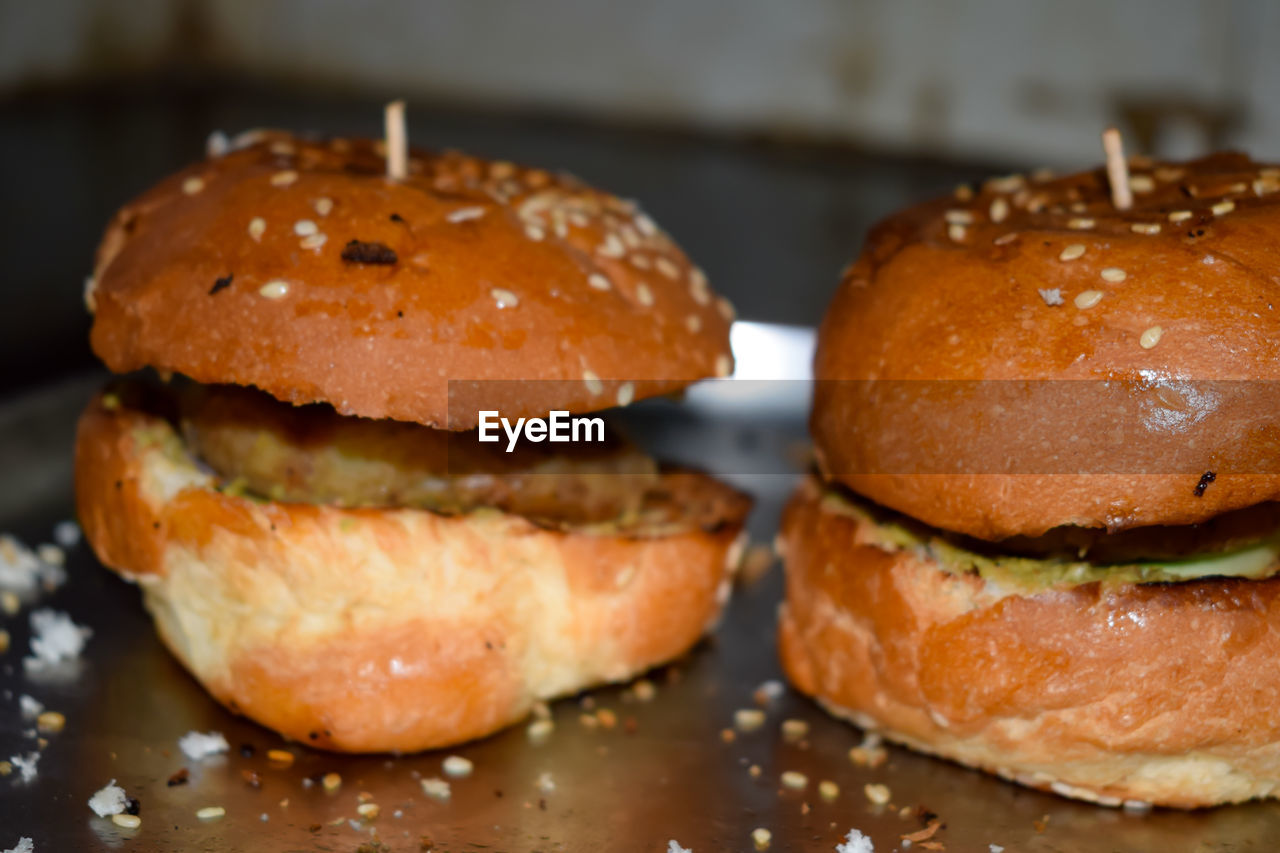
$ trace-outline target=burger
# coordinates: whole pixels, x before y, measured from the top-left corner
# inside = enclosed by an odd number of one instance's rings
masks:
[[[163,643],[220,703],[288,737],[329,751],[416,751],[476,739],[521,719],[539,701],[627,678],[683,654],[714,624],[728,596],[750,499],[704,474],[662,466],[603,422],[554,444],[545,423],[622,406],[730,372],[730,308],[667,235],[632,204],[563,175],[465,155],[408,150],[400,140],[310,139],[261,130],[212,146],[210,157],[165,180],[119,210],[106,230],[86,292],[93,350],[121,378],[96,397],[80,418],[76,446],[76,499],[86,535],[100,561],[139,586]],[[519,446],[481,433],[481,419],[523,424]]]
[[[899,744],[1061,795],[1108,805],[1198,807],[1280,795],[1280,318],[1280,267],[1272,235],[1280,223],[1280,171],[1232,152],[1189,162],[1120,161],[1120,171],[1000,177],[893,215],[871,231],[862,255],[845,273],[818,333],[811,428],[817,463],[785,509],[780,540],[786,567],[786,599],[780,615],[780,654],[790,681],[834,713]]]

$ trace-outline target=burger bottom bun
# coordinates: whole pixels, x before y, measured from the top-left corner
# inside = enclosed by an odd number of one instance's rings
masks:
[[[1172,584],[1106,586],[1094,583],[1030,595],[1003,594],[975,576],[946,574],[922,551],[873,545],[871,523],[822,508],[822,486],[811,478],[801,486],[784,513],[781,541],[786,565],[786,600],[780,616],[780,650],[784,669],[795,686],[841,716],[901,744],[1061,795],[1108,805],[1139,803],[1192,808],[1280,795],[1280,580],[1211,579]]]
[[[663,475],[672,501],[688,505],[690,517],[719,517],[719,522],[598,533],[541,528],[519,516],[489,509],[448,516],[421,509],[363,508],[257,501],[219,491],[215,477],[195,462],[168,420],[110,397],[95,398],[80,420],[76,451],[77,505],[86,536],[102,562],[140,585],[163,642],[223,705],[291,738],[324,749],[352,752],[413,751],[455,744],[489,734],[524,717],[537,701],[628,677],[681,655],[713,626],[728,596],[748,499],[704,475],[685,473]]]

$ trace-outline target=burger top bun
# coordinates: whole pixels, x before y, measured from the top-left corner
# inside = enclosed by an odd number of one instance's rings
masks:
[[[449,405],[450,380],[518,380],[489,388],[506,415],[544,414],[548,410],[591,411],[665,392],[732,370],[728,333],[733,311],[669,237],[632,204],[563,175],[452,153],[410,151],[404,180],[388,179],[384,143],[362,140],[307,141],[279,132],[251,132],[231,147],[170,177],[121,209],[108,226],[85,297],[93,316],[93,350],[117,373],[144,367],[184,374],[199,382],[255,386],[291,403],[328,402],[342,414],[395,419],[460,430],[476,426],[475,408]]]
[[[872,230],[862,256],[848,269],[821,327],[815,364],[817,380],[812,426],[823,472],[874,500],[938,526],[989,539],[1033,535],[1064,524],[1108,528],[1195,523],[1228,510],[1280,498],[1276,463],[1280,404],[1228,405],[1222,401],[1247,385],[1260,394],[1280,379],[1280,168],[1263,166],[1238,153],[1223,153],[1185,164],[1129,160],[1132,207],[1117,209],[1103,169],[1068,176],[1001,177],[894,215]],[[927,383],[933,406],[866,406],[869,384],[830,380],[1100,380],[1061,386],[1058,409],[991,405],[991,397],[1011,394],[1012,383],[975,385],[939,404],[943,383]],[[1077,428],[1089,394],[1100,393],[1104,380],[1130,397],[1109,402],[1117,418],[1107,430]],[[1176,452],[1167,464],[1131,464],[1114,456],[1150,446]],[[901,464],[915,452],[931,460],[928,471]],[[1010,447],[1030,453],[1033,428],[1037,456],[1012,459]],[[951,467],[933,464],[950,452],[963,460]],[[1036,407],[1058,393],[1039,388]]]

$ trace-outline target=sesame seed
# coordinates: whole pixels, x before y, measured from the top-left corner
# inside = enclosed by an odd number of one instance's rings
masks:
[[[1157,179],[1168,182],[1177,180],[1182,177],[1184,173],[1184,169],[1177,167],[1162,167],[1155,170],[1154,174]]]
[[[962,225],[953,223],[948,226],[948,235],[951,240],[955,242],[961,242],[965,239],[966,233],[966,228]]]
[[[1277,191],[1280,187],[1280,182],[1275,179],[1264,178],[1260,178],[1252,181],[1252,187],[1256,195],[1260,196]]]
[[[318,227],[314,221],[305,219],[294,222],[294,233],[298,236],[304,237],[313,235],[318,232]]]
[[[818,789],[820,797],[826,802],[831,802],[838,798],[840,790],[838,784],[830,780],[823,780],[819,782]]]
[[[616,402],[618,406],[627,406],[634,400],[634,385],[630,382],[625,382],[617,389]]]
[[[1155,187],[1154,179],[1150,175],[1140,174],[1135,175],[1131,175],[1129,181],[1130,188],[1135,192],[1140,193],[1145,193],[1153,191]]]
[[[698,305],[705,305],[709,304],[711,297],[706,276],[701,269],[696,267],[689,272],[690,294]]]
[[[1083,310],[1091,308],[1101,300],[1104,294],[1099,290],[1087,290],[1078,294],[1073,300],[1076,307]]]
[[[1070,244],[1063,248],[1058,257],[1060,261],[1069,261],[1077,259],[1083,256],[1086,252],[1086,246],[1083,244],[1076,243]]]
[[[973,223],[974,217],[971,211],[964,209],[951,209],[945,212],[945,221],[950,224],[957,225],[969,225]]]
[[[1122,269],[1115,267],[1105,267],[1100,272],[1100,277],[1105,281],[1112,283],[1119,283],[1124,281],[1127,277],[1127,273]]]
[[[780,781],[783,787],[793,790],[802,790],[807,786],[808,780],[806,775],[797,771],[784,771],[780,777]]]
[[[744,732],[750,732],[758,730],[764,725],[766,718],[765,712],[759,709],[747,708],[737,709],[734,713],[734,724],[738,731]]]
[[[647,256],[639,254],[632,254],[629,259],[631,264],[638,269],[647,270],[651,268],[651,262]]]
[[[313,206],[316,212],[319,216],[327,216],[333,209],[333,203],[332,199],[326,197],[322,197],[317,199],[313,202]]]
[[[735,309],[726,297],[717,297],[716,302],[717,310],[723,318],[728,322],[733,322],[736,315]]]
[[[964,201],[970,201],[973,197],[973,191],[972,187],[966,184],[956,185],[954,192],[954,195],[957,200]]]
[[[295,757],[292,753],[286,750],[276,749],[272,749],[267,751],[267,758],[269,762],[277,765],[288,766],[293,764]]]
[[[589,393],[593,395],[600,395],[603,391],[603,384],[598,375],[589,369],[583,371],[582,377]]]
[[[331,772],[324,775],[321,780],[323,788],[328,792],[333,792],[338,790],[342,784],[342,779],[339,773]]]
[[[654,298],[651,290],[646,284],[640,283],[636,289],[636,296],[639,303],[644,306],[648,307],[654,305]]]
[[[1095,227],[1095,220],[1091,218],[1072,218],[1067,223],[1068,227],[1075,230],[1087,230]]]
[[[276,187],[285,187],[294,183],[298,177],[298,172],[291,170],[284,170],[273,174],[270,179],[270,183]]]
[[[530,240],[537,241],[543,240],[545,236],[545,231],[539,226],[531,224],[527,224],[525,228],[525,234]]]
[[[540,744],[546,742],[554,731],[555,725],[553,721],[549,719],[539,719],[530,723],[526,731],[527,736],[530,741],[536,744]]]
[[[278,279],[267,282],[259,288],[260,295],[268,299],[277,300],[284,298],[289,293],[289,286],[287,282]]]
[[[1168,216],[1169,221],[1175,223],[1181,222],[1191,218],[1192,214],[1191,210],[1177,210],[1169,213]]]
[[[1069,205],[1069,210],[1076,213],[1084,213],[1088,206],[1082,201],[1078,201]]]
[[[993,245],[1002,246],[1011,243],[1018,239],[1019,235],[1017,232],[1009,232],[995,238],[993,241]]]
[[[1146,235],[1154,235],[1161,232],[1162,226],[1158,223],[1134,222],[1130,227],[1133,232]]]
[[[760,827],[753,830],[751,834],[752,841],[754,846],[757,851],[765,851],[771,846],[772,832],[766,828]]]
[[[648,236],[655,236],[658,232],[657,226],[649,216],[643,213],[638,213],[634,218],[635,225],[642,233]]]
[[[874,804],[879,805],[885,805],[890,801],[891,795],[891,791],[886,785],[882,784],[869,783],[864,786],[864,793],[867,799]]]
[[[1148,328],[1142,332],[1139,342],[1142,349],[1151,349],[1156,346],[1162,337],[1163,333],[1162,327],[1157,325]]]
[[[1224,200],[1212,205],[1211,212],[1216,216],[1221,216],[1227,214],[1235,209],[1235,203],[1231,200]]]
[[[587,228],[591,220],[584,214],[576,211],[570,213],[567,218],[569,224],[579,228]]]
[[[620,258],[625,254],[626,249],[622,241],[614,234],[610,233],[606,235],[604,242],[597,246],[596,253],[605,257],[616,258]]]
[[[451,755],[443,759],[442,768],[446,775],[456,778],[463,778],[471,775],[473,768],[473,763],[468,759],[464,757],[456,755]]]
[[[183,192],[188,195],[193,195],[198,193],[204,188],[205,184],[203,179],[197,176],[187,178],[183,183],[182,188]]]
[[[118,826],[125,829],[137,829],[141,824],[140,816],[128,814],[114,814],[111,818],[113,823]]]
[[[519,303],[518,297],[510,290],[499,288],[492,288],[490,293],[499,309],[510,307],[516,307]]]
[[[327,235],[323,233],[317,233],[306,237],[300,241],[300,247],[304,249],[317,249],[323,246],[327,240]]]
[[[510,178],[515,172],[515,165],[508,161],[497,161],[490,164],[489,171],[490,176],[496,180],[504,180]]]
[[[1226,192],[1233,194],[1238,194],[1246,192],[1248,188],[1247,184],[1243,182],[1236,182],[1229,186]]]
[[[264,219],[260,217],[255,217],[250,220],[248,227],[248,232],[252,239],[259,242],[266,229],[266,223]]]
[[[624,244],[629,248],[634,249],[640,247],[641,239],[635,228],[623,224],[618,230]]]
[[[655,263],[655,266],[658,272],[666,277],[675,280],[679,275],[680,271],[678,265],[666,257],[658,257]]]
[[[451,788],[450,783],[437,777],[430,778],[421,780],[420,784],[424,794],[429,797],[439,800],[446,800],[450,799],[451,793]]]
[[[732,362],[728,355],[721,354],[717,356],[715,363],[715,375],[720,378],[726,378],[732,373]]]
[[[61,713],[56,711],[44,711],[37,716],[36,722],[38,731],[43,734],[55,734],[60,732],[65,728],[66,720],[65,716]]]
[[[1012,192],[1022,187],[1025,183],[1025,178],[1020,174],[1012,174],[1006,176],[989,179],[984,184],[984,188],[994,192],[1005,193]]]
[[[222,818],[226,813],[225,808],[220,806],[210,806],[199,809],[196,813],[197,818],[201,820],[213,820]]]
[[[1280,179],[1280,168],[1270,167],[1259,169],[1259,175],[1264,178],[1269,179]]]
[[[787,719],[782,722],[781,727],[781,731],[784,741],[789,743],[793,743],[803,739],[809,733],[809,726],[806,721],[799,719]]]
[[[481,207],[467,207],[455,210],[446,215],[446,220],[451,223],[457,223],[480,218],[485,214],[485,209]]]
[[[989,216],[992,222],[997,223],[1002,222],[1007,216],[1009,212],[1009,203],[1002,197],[998,197],[992,201],[989,210]]]
[[[1041,167],[1034,170],[1030,176],[1033,181],[1038,182],[1045,182],[1053,179],[1056,175],[1055,169],[1047,167]]]
[[[289,156],[295,154],[295,148],[292,143],[284,140],[280,140],[272,143],[268,149],[274,154],[285,156]]]
[[[592,273],[588,278],[588,285],[594,289],[602,291],[607,291],[611,289],[611,282],[607,277],[599,273]]]
[[[689,332],[696,334],[701,330],[702,326],[701,318],[695,314],[691,314],[686,317],[685,324]]]

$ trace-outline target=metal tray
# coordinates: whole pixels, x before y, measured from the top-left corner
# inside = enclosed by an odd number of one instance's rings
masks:
[[[553,703],[554,732],[544,744],[531,743],[523,725],[455,750],[401,757],[348,757],[312,751],[230,714],[214,703],[159,645],[135,589],[100,567],[84,544],[68,551],[69,582],[39,603],[65,611],[95,632],[77,670],[37,681],[23,674],[31,602],[18,615],[0,615],[13,643],[0,658],[0,758],[37,748],[16,699],[26,693],[67,716],[66,730],[48,737],[35,781],[0,777],[0,850],[29,835],[38,853],[110,849],[158,851],[417,851],[426,839],[443,851],[666,851],[670,839],[697,852],[755,850],[750,833],[761,826],[772,833],[771,851],[831,850],[851,827],[870,835],[878,852],[907,849],[900,836],[919,830],[930,812],[945,824],[932,839],[951,851],[988,853],[990,843],[1013,851],[1273,851],[1280,848],[1280,806],[1259,804],[1190,813],[1158,810],[1147,815],[1090,806],[1031,791],[893,747],[879,768],[856,766],[848,755],[863,735],[790,691],[763,706],[768,718],[761,729],[729,736],[736,709],[757,707],[753,694],[764,681],[781,678],[774,648],[775,609],[782,591],[779,567],[738,590],[721,628],[686,658],[649,676],[657,691],[648,702],[624,685]],[[699,387],[681,406],[639,428],[671,455],[690,457],[754,492],[753,542],[768,543],[795,474],[784,473],[804,439],[805,402],[798,383],[726,382]],[[0,406],[0,527],[32,545],[50,540],[53,524],[72,515],[70,446],[77,414],[103,375],[76,378]],[[803,375],[810,338],[802,332],[747,323],[736,335],[744,375],[766,378]],[[140,801],[141,828],[130,832],[92,814],[85,801],[112,778]],[[233,747],[226,756],[191,763],[178,751],[177,738],[190,730],[222,731]],[[442,759],[459,754],[475,764],[471,776],[453,779],[447,802],[424,796],[419,780],[444,776]],[[264,753],[288,748],[297,758],[288,769],[273,769]],[[863,792],[869,782],[888,786],[891,804],[875,806]],[[809,731],[796,742],[782,737],[781,722],[803,719]],[[804,790],[783,789],[779,776],[797,770],[809,779]],[[356,819],[362,793],[381,808],[376,820]],[[206,823],[195,815],[204,806],[223,806],[226,816]],[[341,774],[341,788],[329,793],[315,780],[329,772]],[[837,783],[839,795],[827,802],[817,791],[821,779]],[[188,784],[169,788],[165,781],[183,766],[191,772]],[[245,771],[258,773],[260,788],[245,783]]]

